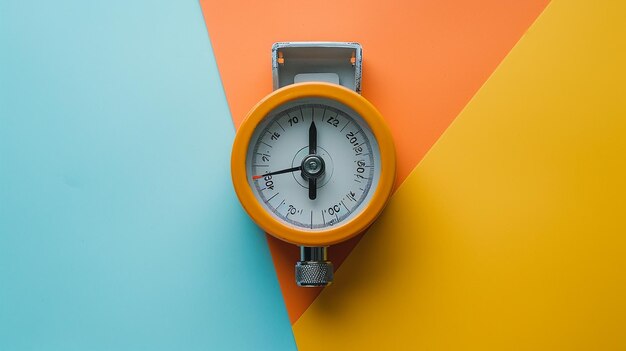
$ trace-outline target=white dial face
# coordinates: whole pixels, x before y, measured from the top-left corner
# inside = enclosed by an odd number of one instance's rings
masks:
[[[357,113],[337,101],[319,98],[307,98],[286,104],[271,112],[257,127],[249,144],[246,162],[248,181],[256,198],[268,212],[287,225],[308,231],[319,231],[334,226],[340,226],[361,213],[373,195],[380,177],[380,152],[375,138],[366,122]]]

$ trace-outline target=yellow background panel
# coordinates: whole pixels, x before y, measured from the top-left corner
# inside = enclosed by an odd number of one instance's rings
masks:
[[[335,284],[324,291],[293,327],[300,350],[401,349],[596,349],[626,349],[626,43],[626,2],[554,1],[546,10],[399,190],[384,213],[337,272]]]

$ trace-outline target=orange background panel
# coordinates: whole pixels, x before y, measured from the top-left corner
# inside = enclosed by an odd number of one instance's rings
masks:
[[[547,4],[548,0],[514,1],[407,1],[400,3],[373,1],[318,1],[314,2],[266,1],[261,2],[200,0],[234,123],[237,128],[249,109],[272,89],[270,50],[273,43],[279,41],[357,41],[363,45],[363,69],[362,92],[384,115],[393,133],[398,155],[397,186],[416,165],[489,76]],[[294,282],[293,264],[298,258],[298,248],[269,237],[269,242],[281,287],[292,322],[296,321],[319,293],[319,289],[299,289]],[[358,241],[358,237],[343,244],[332,247],[329,253],[335,265],[339,265]]]

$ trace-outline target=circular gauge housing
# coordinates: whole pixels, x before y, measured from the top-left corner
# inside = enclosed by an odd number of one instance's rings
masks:
[[[301,83],[282,88],[269,95],[253,108],[241,126],[235,138],[231,163],[231,170],[236,193],[247,212],[265,231],[281,239],[298,245],[323,246],[346,240],[367,228],[381,212],[390,195],[395,177],[395,153],[391,136],[379,112],[365,99],[353,91],[333,84],[319,83]]]

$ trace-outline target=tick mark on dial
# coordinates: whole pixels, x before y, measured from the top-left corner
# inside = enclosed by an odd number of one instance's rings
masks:
[[[285,130],[278,120],[276,120],[276,122],[280,128],[284,131],[285,131]]]
[[[341,203],[346,209],[348,212],[348,213],[352,213],[351,212],[347,207],[343,201],[342,199]]]
[[[343,130],[352,122],[349,120],[348,121],[343,127],[340,131],[340,133],[344,131]]]
[[[265,203],[268,203],[270,201],[280,193],[278,192],[265,201]]]

